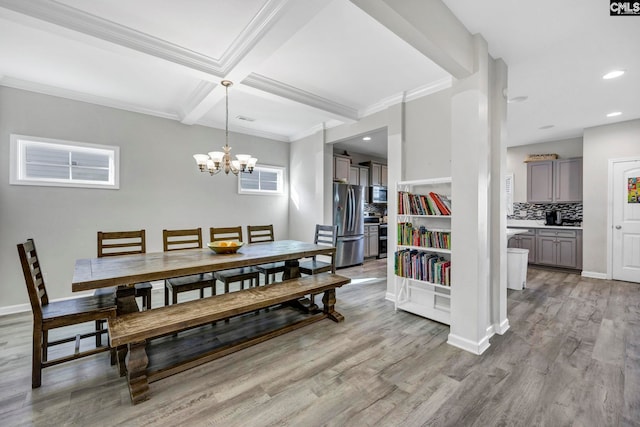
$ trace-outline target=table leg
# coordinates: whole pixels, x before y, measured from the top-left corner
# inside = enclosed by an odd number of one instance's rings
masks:
[[[116,305],[117,307],[116,316],[120,316],[126,314],[140,311],[135,298],[135,288],[132,286],[119,286],[116,291]],[[127,346],[121,346],[117,348],[118,363],[120,376],[124,376],[127,374],[127,370],[125,360],[127,353]]]
[[[285,261],[285,267],[283,272],[282,281],[294,278],[298,278],[302,276],[299,269],[299,260],[289,260]]]
[[[146,341],[143,341],[129,344],[129,349],[126,361],[128,382],[131,399],[134,405],[148,399],[148,393],[149,387],[146,372],[146,368],[148,364],[148,359],[145,348],[146,346]]]
[[[322,299],[324,307],[323,310],[328,317],[336,322],[341,322],[344,320],[344,316],[336,311],[334,308],[336,300],[335,293],[335,289],[330,289],[325,291]]]

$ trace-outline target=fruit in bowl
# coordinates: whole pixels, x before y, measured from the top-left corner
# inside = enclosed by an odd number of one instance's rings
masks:
[[[235,253],[243,244],[243,242],[231,241],[218,241],[214,242],[211,242],[207,244],[209,248],[218,254],[224,254]]]

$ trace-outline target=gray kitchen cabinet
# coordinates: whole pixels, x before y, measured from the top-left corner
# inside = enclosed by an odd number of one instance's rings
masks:
[[[349,181],[349,176],[350,172],[351,162],[350,158],[346,157],[338,156],[334,156],[334,167],[333,180],[339,180],[347,182]]]
[[[388,169],[387,165],[379,163],[368,161],[370,162],[364,162],[359,164],[368,167],[369,173],[369,186],[388,186]]]
[[[360,177],[359,168],[356,166],[350,166],[349,180],[349,184],[356,185],[361,185],[360,182]]]
[[[369,182],[369,169],[370,168],[361,166],[357,169],[359,169],[359,185],[367,187],[370,185]]]
[[[579,230],[546,230],[538,229],[536,235],[536,264],[578,269],[582,268],[581,233]]]
[[[548,203],[553,202],[553,161],[541,161],[537,162],[531,162],[527,164],[527,202],[532,203]]]
[[[508,247],[515,248],[528,249],[528,262],[533,264],[536,263],[536,236],[535,229],[531,229],[524,233],[518,234],[510,238],[508,242]]]
[[[351,165],[350,167],[349,180],[349,184],[356,185],[365,186],[369,186],[369,169],[370,168],[356,165]]]
[[[554,202],[578,202],[582,201],[582,187],[583,175],[582,158],[576,158],[572,159],[554,160]]]
[[[365,250],[364,257],[377,257],[379,253],[379,232],[377,224],[373,225],[370,224],[368,225],[365,224],[364,237],[364,246]]]
[[[527,202],[534,203],[577,202],[582,201],[582,158],[575,158],[571,159],[566,159],[547,161],[531,162],[527,164]]]

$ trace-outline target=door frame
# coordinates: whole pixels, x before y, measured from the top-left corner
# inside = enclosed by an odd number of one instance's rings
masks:
[[[609,281],[613,279],[613,218],[614,205],[613,201],[614,183],[614,178],[613,174],[614,164],[618,163],[636,161],[640,161],[640,157],[636,156],[634,157],[616,158],[608,160],[608,190],[607,201],[609,208],[607,214],[607,268],[606,277]]]

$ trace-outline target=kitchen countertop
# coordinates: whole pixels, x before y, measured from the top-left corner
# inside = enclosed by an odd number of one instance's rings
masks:
[[[538,220],[521,220],[507,219],[507,228],[529,228],[552,229],[560,229],[577,230],[581,230],[584,228],[581,226],[553,226],[544,224],[544,219]]]

